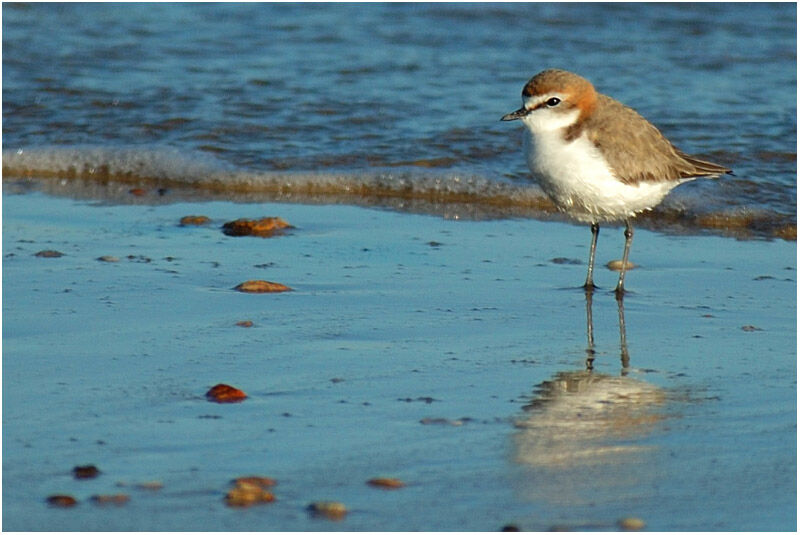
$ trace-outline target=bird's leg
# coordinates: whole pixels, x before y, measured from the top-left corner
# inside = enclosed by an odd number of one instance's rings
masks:
[[[592,292],[596,287],[593,282],[593,273],[597,240],[599,232],[599,223],[592,223],[591,227],[592,239],[590,247],[590,254],[586,281],[583,288],[588,292]]]
[[[623,298],[624,292],[624,279],[627,267],[628,267],[628,261],[630,249],[633,237],[633,228],[630,219],[626,219],[626,228],[624,232],[625,239],[625,243],[619,279],[615,290],[617,299],[619,300]]]

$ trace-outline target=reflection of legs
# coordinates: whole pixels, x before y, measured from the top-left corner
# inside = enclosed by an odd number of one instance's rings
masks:
[[[587,289],[585,294],[586,298],[587,344],[586,355],[587,353],[586,364],[587,370],[592,370],[595,353],[594,344],[592,309],[592,291]]]
[[[616,290],[617,299],[622,299],[624,292],[624,279],[628,263],[629,254],[633,236],[633,227],[629,219],[626,219],[626,228],[624,233],[625,239],[625,243],[620,274]]]
[[[595,347],[593,327],[592,300],[592,292],[588,290],[585,292],[586,304],[586,331],[587,335],[586,364],[586,369],[590,371],[593,370],[593,363],[595,359]],[[630,361],[626,335],[626,329],[623,299],[617,299],[620,343],[621,375],[627,375]]]
[[[628,370],[630,360],[626,338],[626,331],[624,313],[624,307],[622,298],[617,300],[618,308],[620,338],[620,348],[622,371],[621,370],[622,375],[626,375]]]

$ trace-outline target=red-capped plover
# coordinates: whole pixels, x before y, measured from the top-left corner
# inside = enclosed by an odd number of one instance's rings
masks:
[[[659,130],[635,111],[612,98],[596,92],[590,81],[565,70],[550,69],[541,72],[529,80],[522,90],[523,107],[502,117],[502,121],[521,120],[527,129],[524,141],[527,163],[539,185],[560,210],[577,220],[591,224],[592,238],[587,276],[584,287],[588,292],[594,290],[593,275],[595,252],[600,222],[625,221],[625,244],[616,294],[619,299],[624,295],[624,280],[633,234],[632,219],[636,214],[656,207],[674,186],[699,177],[712,177],[732,172],[729,168],[684,154],[661,134]]]

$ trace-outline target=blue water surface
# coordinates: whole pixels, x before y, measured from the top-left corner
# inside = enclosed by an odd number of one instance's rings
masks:
[[[699,153],[734,168],[737,177],[721,183],[692,184],[683,189],[688,200],[699,191],[710,201],[794,215],[796,200],[796,6],[791,3],[670,4],[282,4],[69,4],[6,5],[3,20],[3,148],[31,149],[43,146],[174,147],[186,153],[203,151],[240,169],[311,171],[379,170],[411,165],[495,178],[504,177],[527,181],[518,126],[499,122],[500,116],[518,107],[521,88],[528,78],[545,68],[560,67],[584,75],[600,90],[636,108],[686,152]]]

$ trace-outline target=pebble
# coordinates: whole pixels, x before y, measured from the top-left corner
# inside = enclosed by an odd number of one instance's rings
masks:
[[[207,224],[211,221],[209,217],[205,216],[189,215],[181,218],[179,222],[180,226],[201,226]]]
[[[233,221],[227,222],[222,226],[223,233],[229,236],[248,236],[271,237],[282,232],[283,230],[293,228],[288,222],[278,217],[266,217],[256,220],[240,219]]]
[[[114,262],[119,262],[120,259],[117,257],[109,255],[105,255],[97,258],[98,261],[105,262],[113,263]]]
[[[53,506],[58,507],[72,507],[78,504],[77,500],[73,497],[68,495],[52,495],[46,498],[47,503]]]
[[[373,478],[367,481],[367,484],[374,487],[386,489],[398,489],[404,487],[405,483],[399,479],[395,478],[385,477],[376,477],[378,478]]]
[[[76,479],[89,479],[97,477],[100,473],[99,469],[93,465],[86,465],[82,466],[77,466],[73,468],[73,474]]]
[[[33,256],[44,258],[56,258],[64,256],[64,253],[56,250],[43,250],[38,252]]]
[[[249,320],[244,320],[236,323],[235,325],[240,327],[249,328],[253,326],[253,322]]]
[[[236,485],[252,485],[259,486],[263,488],[275,486],[277,482],[273,479],[268,477],[258,476],[244,476],[237,478],[232,482]]]
[[[256,504],[270,503],[276,500],[273,493],[264,489],[262,485],[238,479],[236,485],[226,495],[225,500],[227,505],[233,507],[247,507]]]
[[[324,517],[333,520],[340,520],[346,515],[348,511],[346,507],[343,503],[334,501],[321,501],[311,503],[307,508],[312,514]]]
[[[626,517],[628,518],[623,518],[618,521],[618,525],[622,530],[629,531],[638,531],[644,529],[645,525],[644,521],[638,518],[634,517]]]
[[[292,288],[279,283],[261,280],[248,280],[236,286],[234,289],[241,292],[248,293],[278,293],[292,290]]]
[[[220,403],[235,403],[240,402],[247,398],[247,395],[241,390],[226,384],[220,384],[222,383],[216,385],[206,392],[206,396],[209,401]]]
[[[612,260],[605,265],[609,270],[616,271],[621,271],[623,265],[622,260]],[[639,267],[637,265],[629,261],[628,260],[626,271]]]
[[[137,255],[128,255],[126,258],[130,261],[138,263],[148,263],[152,262],[152,259],[148,257],[141,255],[135,256]]]

